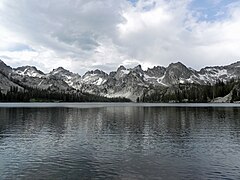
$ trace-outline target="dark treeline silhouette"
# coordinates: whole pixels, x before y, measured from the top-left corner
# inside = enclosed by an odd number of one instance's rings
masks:
[[[174,86],[173,86],[170,91],[170,88],[155,90],[155,92],[150,95],[146,93],[144,93],[142,97],[137,98],[137,102],[180,102],[201,103],[206,103],[218,97],[223,97],[230,94],[232,96],[231,98],[231,102],[238,101],[240,101],[240,95],[239,91],[240,87],[240,81],[232,79],[231,81],[225,82],[221,81],[217,81],[215,85],[211,85],[185,84],[181,84]]]
[[[86,93],[83,93],[78,91],[73,93],[72,91],[71,93],[61,92],[55,91],[45,90],[34,88],[29,88],[24,90],[20,90],[16,87],[11,87],[9,91],[5,94],[4,94],[0,92],[0,101],[3,102],[57,102],[107,102],[132,102],[128,99],[119,97],[120,98],[109,98]]]

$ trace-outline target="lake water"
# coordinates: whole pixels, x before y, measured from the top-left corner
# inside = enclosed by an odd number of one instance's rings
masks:
[[[214,104],[98,104],[86,103],[88,104],[0,104],[0,179],[165,179],[240,179],[240,105]]]

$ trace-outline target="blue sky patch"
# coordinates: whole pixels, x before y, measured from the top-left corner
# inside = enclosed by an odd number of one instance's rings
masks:
[[[127,0],[130,2],[134,5],[137,5],[135,4],[139,1],[137,0]]]
[[[200,20],[213,21],[222,19],[226,17],[227,11],[228,6],[233,3],[240,1],[238,0],[192,0],[192,1],[189,6],[190,10],[194,11],[198,16]],[[136,4],[139,0],[127,0],[130,2],[135,6]],[[154,8],[154,3],[152,6],[148,6],[143,10],[150,10],[153,6]]]
[[[30,47],[29,46],[25,44],[17,43],[18,44],[14,44],[8,48],[8,51],[13,51],[11,52],[18,51],[36,51]]]
[[[199,15],[200,20],[215,21],[226,17],[228,6],[233,3],[239,1],[237,0],[193,0],[191,4],[190,5],[190,9],[201,14]]]

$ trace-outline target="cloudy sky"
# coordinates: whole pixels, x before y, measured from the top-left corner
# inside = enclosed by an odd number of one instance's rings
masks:
[[[108,72],[115,69],[120,65],[131,67],[141,63],[144,68],[160,65],[166,66],[170,63],[180,61],[187,65],[196,69],[209,65],[222,65],[231,63],[240,60],[240,0],[46,0],[0,0],[0,58],[6,63],[14,67],[24,65],[33,65],[46,72],[60,66],[82,74],[87,70],[99,68]]]

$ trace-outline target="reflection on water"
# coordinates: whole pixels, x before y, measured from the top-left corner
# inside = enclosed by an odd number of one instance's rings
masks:
[[[77,109],[79,108],[0,108],[0,176],[4,179],[69,179],[89,178],[143,179],[184,179],[188,178],[197,179],[222,179],[227,178],[238,179],[240,175],[240,109],[231,107],[226,108],[222,107],[108,107]]]

